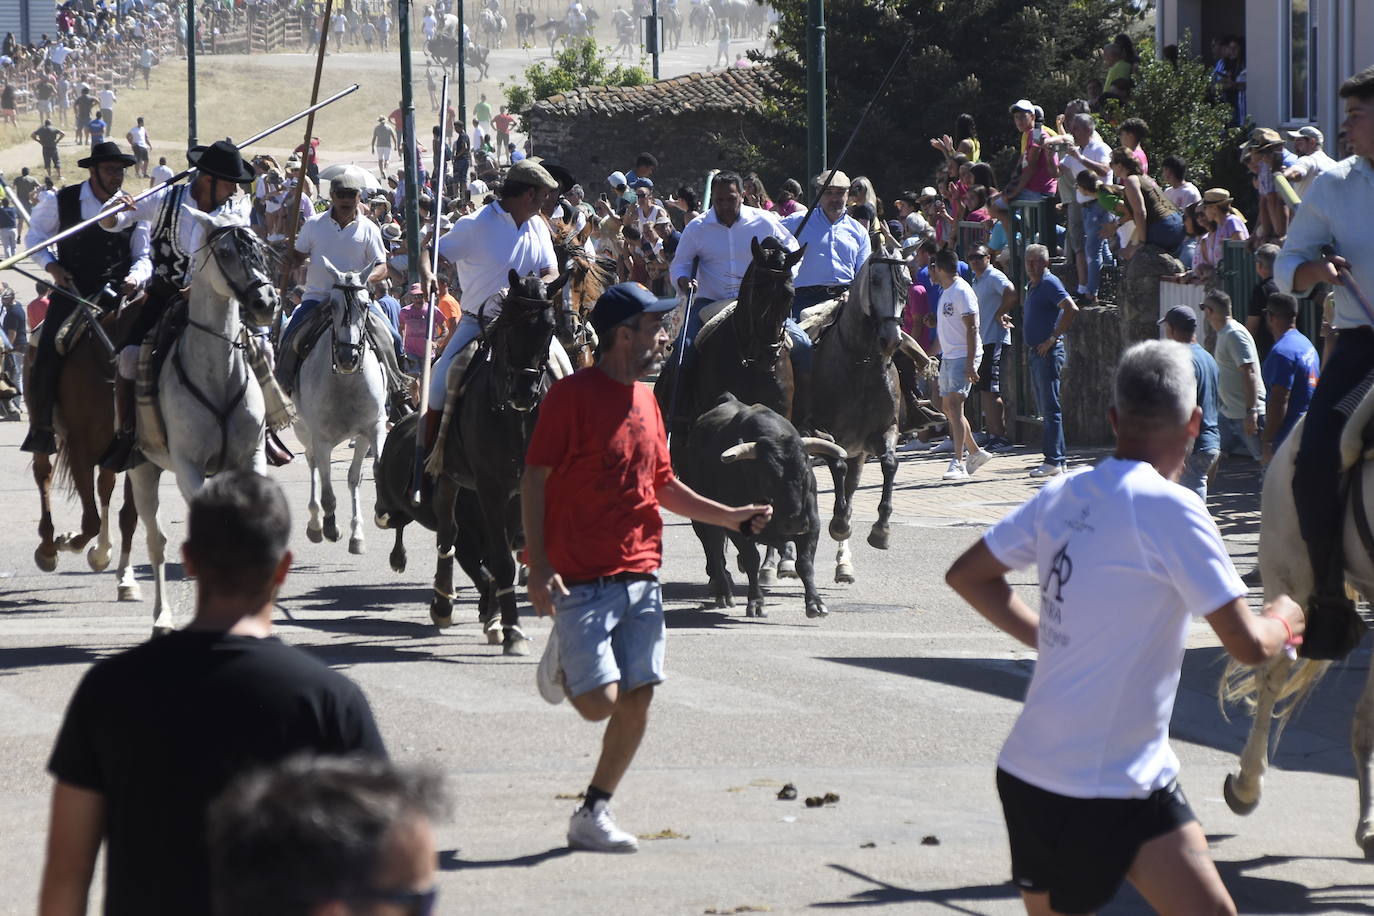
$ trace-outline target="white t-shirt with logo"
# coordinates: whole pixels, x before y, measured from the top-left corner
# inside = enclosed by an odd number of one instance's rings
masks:
[[[981,343],[979,332],[978,303],[977,296],[969,283],[957,274],[951,287],[941,290],[937,329],[942,354],[946,358],[968,357],[967,332],[964,316],[973,315],[975,354],[981,356]]]
[[[1097,465],[1050,481],[1038,493],[985,534],[984,541],[998,561],[1015,570],[1036,564],[1041,592],[1038,659],[1022,711],[1001,752],[998,765],[1013,776],[1053,793],[1078,798],[1143,798],[1173,782],[1180,766],[1167,738],[1191,619],[1211,613],[1247,592],[1230,561],[1218,530],[1198,495],[1166,479],[1145,462],[1108,458]]]

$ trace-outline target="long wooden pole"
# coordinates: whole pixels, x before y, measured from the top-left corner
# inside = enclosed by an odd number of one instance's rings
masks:
[[[428,438],[429,404],[429,391],[431,380],[432,344],[438,299],[436,281],[432,291],[427,291],[429,306],[420,390],[419,418],[416,439],[416,449],[411,498],[412,504],[419,506],[421,500],[421,485],[424,471],[425,445]],[[443,208],[443,192],[448,158],[446,154],[449,141],[447,117],[440,117],[439,132],[434,153],[431,246],[431,277],[437,278],[439,270],[438,246]],[[447,112],[449,87],[449,76],[444,74],[441,88],[441,112]],[[418,261],[420,253],[418,244],[412,247],[411,259]]]
[[[300,177],[291,197],[286,248],[288,255],[284,260],[283,275],[281,283],[283,288],[290,286],[290,276],[294,268],[295,241],[300,227],[300,205],[306,178],[306,172],[312,149],[314,110],[307,117],[300,171]],[[311,107],[317,103],[332,14],[332,0],[326,0],[310,100]]]

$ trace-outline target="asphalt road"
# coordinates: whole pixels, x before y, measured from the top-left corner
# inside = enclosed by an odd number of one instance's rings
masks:
[[[310,544],[302,535],[309,481],[302,460],[274,472],[292,500],[296,564],[282,594],[278,635],[316,654],[363,685],[394,757],[441,767],[457,796],[456,818],[440,828],[442,913],[690,914],[859,908],[899,912],[1017,913],[992,769],[1031,672],[1033,658],[962,605],[942,583],[943,570],[986,524],[1030,492],[1023,475],[1035,458],[1025,455],[999,459],[966,485],[941,486],[938,457],[903,456],[891,549],[880,553],[862,543],[875,496],[866,486],[856,522],[857,585],[824,587],[830,618],[807,620],[795,581],[773,590],[768,620],[705,607],[702,559],[689,525],[670,518],[663,571],[669,613],[668,680],[658,691],[648,736],[614,803],[619,823],[648,839],[635,857],[572,854],[563,846],[566,821],[594,763],[601,730],[538,698],[533,677],[546,625],[530,619],[537,654],[509,660],[479,637],[470,589],[463,590],[452,630],[436,632],[426,614],[433,554],[424,532],[410,532],[411,570],[398,576],[386,564],[391,536],[368,523],[366,556],[349,556],[345,542]],[[1363,651],[1335,673],[1286,734],[1260,810],[1244,820],[1228,812],[1219,792],[1248,723],[1222,718],[1213,695],[1221,655],[1204,627],[1189,650],[1173,728],[1187,789],[1242,913],[1374,912],[1374,868],[1354,847],[1355,789],[1348,745],[1349,714],[1370,660]],[[38,503],[19,444],[22,424],[0,425],[0,738],[0,913],[32,912],[41,866],[50,783],[44,765],[69,695],[91,662],[148,638],[150,604],[116,604],[113,575],[88,572],[83,557],[65,554],[57,573],[41,574],[32,563]],[[1234,481],[1221,487],[1226,528],[1243,571],[1253,558],[1253,499]],[[786,781],[804,796],[837,793],[839,803],[814,810],[774,797]],[[163,498],[172,546],[182,538],[183,508],[169,480]],[[1140,899],[1125,889],[1107,913],[1145,912]],[[191,588],[172,567],[183,622],[189,613]],[[77,507],[59,501],[59,531],[73,526]],[[820,568],[828,584],[833,544],[823,541]],[[373,503],[369,474],[363,505]]]

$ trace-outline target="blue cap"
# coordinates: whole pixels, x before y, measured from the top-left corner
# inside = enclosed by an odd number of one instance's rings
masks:
[[[605,339],[616,326],[641,314],[667,312],[676,306],[676,299],[659,300],[643,285],[633,282],[624,282],[612,286],[599,297],[590,316],[590,321],[599,338]]]
[[[1161,325],[1167,324],[1171,327],[1183,333],[1191,334],[1195,332],[1197,327],[1197,320],[1195,312],[1191,308],[1184,306],[1174,306],[1156,324]]]

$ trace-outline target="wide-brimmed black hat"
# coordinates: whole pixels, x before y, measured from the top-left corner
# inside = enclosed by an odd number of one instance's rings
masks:
[[[227,140],[219,140],[208,146],[196,146],[187,152],[187,161],[201,172],[226,181],[242,184],[254,181],[255,173],[251,166],[243,159],[236,146]]]
[[[91,168],[100,163],[109,162],[116,162],[127,168],[133,166],[136,161],[133,156],[125,154],[116,142],[110,141],[104,141],[93,145],[90,155],[76,162],[79,168]]]

